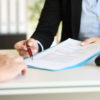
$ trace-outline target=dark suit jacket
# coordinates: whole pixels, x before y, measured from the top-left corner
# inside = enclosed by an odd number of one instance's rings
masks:
[[[62,32],[62,36],[61,41],[63,41],[67,39],[67,38],[71,38],[78,39],[78,35],[80,27],[81,12],[82,4],[82,0],[45,0],[45,4],[40,17],[39,22],[39,23],[35,32],[32,36],[34,38],[38,40],[43,44],[44,48],[45,49],[49,47],[50,47],[51,44],[54,39],[55,34],[56,35],[58,28],[60,22],[62,21],[63,25]]]

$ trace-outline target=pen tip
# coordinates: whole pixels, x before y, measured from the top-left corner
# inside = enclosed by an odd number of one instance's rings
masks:
[[[33,57],[31,57],[31,60],[33,60]]]

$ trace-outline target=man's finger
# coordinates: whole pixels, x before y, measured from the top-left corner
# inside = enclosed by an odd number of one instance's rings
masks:
[[[81,43],[82,46],[92,43],[96,42],[95,41],[95,39],[93,38],[89,38],[91,39],[87,39]]]
[[[17,42],[14,46],[14,48],[19,49],[25,49],[26,51],[26,44],[25,46],[26,40],[22,40],[24,41]]]
[[[17,50],[19,53],[19,55],[25,58],[29,56],[28,52],[24,50]]]

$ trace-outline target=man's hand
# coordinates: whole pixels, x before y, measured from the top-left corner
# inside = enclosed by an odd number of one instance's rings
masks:
[[[15,47],[19,53],[19,55],[25,58],[29,56],[27,50],[26,44],[26,40],[23,40],[18,42],[14,45],[14,49]],[[39,52],[39,46],[36,40],[31,38],[32,39],[27,40],[27,43],[30,47],[32,51],[33,55]]]
[[[83,46],[93,43],[98,42],[100,42],[100,38],[90,38],[88,39],[87,39],[80,44]],[[100,66],[100,54],[95,60],[96,65]]]
[[[84,40],[81,44],[82,46],[86,45],[97,42],[100,42],[100,38],[91,38]]]
[[[10,80],[14,78],[19,74],[20,74],[24,75],[26,72],[26,68],[27,70],[26,64],[24,62],[22,57],[16,57],[8,55],[0,55],[0,81],[2,82]]]

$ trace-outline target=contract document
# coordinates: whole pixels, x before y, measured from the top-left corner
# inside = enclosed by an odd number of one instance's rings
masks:
[[[85,46],[81,46],[81,41],[76,40],[72,39],[68,38],[70,39],[65,40],[65,41],[60,43],[55,46],[41,52],[35,55],[33,61],[29,58],[27,58],[24,60],[28,67],[31,68],[41,69],[45,70],[54,71],[58,71],[68,69],[79,67],[86,63],[87,62],[94,57],[100,54],[100,42],[92,43]]]

